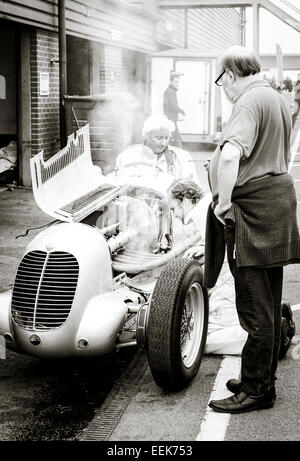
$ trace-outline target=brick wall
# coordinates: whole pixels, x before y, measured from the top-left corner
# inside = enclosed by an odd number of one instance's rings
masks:
[[[58,35],[50,31],[36,29],[32,31],[31,40],[31,56],[30,60],[31,68],[31,115],[32,147],[32,156],[44,149],[44,158],[48,158],[60,149],[59,104],[59,62],[51,63],[51,59],[58,60]],[[49,74],[49,95],[45,96],[40,95],[40,72],[44,72]]]

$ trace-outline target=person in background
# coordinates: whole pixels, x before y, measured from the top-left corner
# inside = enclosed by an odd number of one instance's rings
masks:
[[[289,106],[291,115],[293,114],[294,110],[294,99],[293,84],[292,80],[288,77],[286,77],[282,82],[282,86],[281,93],[284,98]]]
[[[228,262],[235,282],[236,306],[241,326],[248,334],[242,353],[241,380],[228,380],[227,387],[234,395],[225,399],[210,401],[209,405],[215,412],[240,413],[272,407],[276,398],[275,379],[280,345],[283,273],[283,266],[300,262],[300,239],[297,221],[297,201],[293,179],[288,173],[290,154],[291,117],[288,105],[280,93],[274,90],[260,75],[261,68],[258,58],[244,47],[234,46],[225,51],[220,60],[220,73],[215,83],[223,87],[226,96],[233,104],[232,114],[221,135],[219,143],[212,157],[208,171],[213,200],[208,210],[205,247],[204,286],[211,288],[216,284],[224,259],[226,245]]]
[[[175,127],[172,137],[170,142],[172,146],[176,146],[181,148],[182,146],[181,136],[178,127],[177,122],[179,119],[179,114],[185,116],[184,110],[180,108],[178,104],[177,93],[179,86],[180,82],[180,78],[179,74],[171,73],[170,80],[168,88],[164,91],[163,98],[163,110],[166,117],[174,123]]]
[[[168,174],[171,178],[188,178],[198,182],[197,174],[191,157],[187,151],[169,145],[171,135],[174,130],[174,123],[161,114],[154,114],[145,120],[142,131],[142,135],[144,143],[130,146],[117,156],[116,163],[116,171],[126,169],[131,169],[146,177],[149,172],[149,167],[152,172]]]
[[[297,75],[297,81],[295,82],[294,89],[294,109],[292,117],[292,125],[294,128],[294,125],[300,110],[300,73],[298,74]]]
[[[293,85],[292,81],[290,77],[286,77],[283,81],[283,90],[285,90],[291,93],[293,90]]]

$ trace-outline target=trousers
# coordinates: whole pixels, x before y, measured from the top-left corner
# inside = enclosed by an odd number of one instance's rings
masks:
[[[173,133],[172,134],[170,141],[170,145],[176,147],[183,149],[182,148],[182,141],[180,133],[178,127],[177,122],[173,122],[175,121],[172,122],[175,124],[175,129]]]
[[[228,262],[232,274],[234,278],[236,299],[236,307],[241,327],[249,334],[242,351],[241,362],[241,379],[244,391],[252,395],[257,395],[268,392],[275,383],[281,332],[281,310],[283,275],[283,267],[266,268],[262,267],[237,267],[235,257],[235,229],[234,224],[225,224],[225,238]]]
[[[300,100],[295,100],[295,106],[294,111],[292,115],[292,126],[294,126],[296,120],[299,112],[300,110]]]

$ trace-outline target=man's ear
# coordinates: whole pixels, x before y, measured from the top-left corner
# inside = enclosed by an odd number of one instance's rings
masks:
[[[230,70],[227,69],[227,72],[230,77],[231,81],[235,81],[236,79],[234,73]]]

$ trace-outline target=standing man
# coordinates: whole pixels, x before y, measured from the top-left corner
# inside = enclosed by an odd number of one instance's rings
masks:
[[[205,271],[204,284],[208,287],[214,287],[224,258],[226,244],[228,262],[235,281],[236,306],[241,326],[249,334],[242,352],[241,380],[228,380],[227,387],[234,395],[226,399],[210,401],[209,407],[218,412],[238,413],[272,407],[276,398],[275,387],[276,371],[280,342],[283,265],[300,262],[300,240],[296,214],[297,201],[292,177],[287,173],[290,154],[291,117],[288,105],[280,94],[269,86],[260,76],[260,63],[255,55],[243,47],[237,46],[228,49],[220,59],[220,74],[215,83],[223,87],[224,92],[233,105],[232,114],[223,132],[218,146],[211,161],[208,173],[212,190],[213,201],[208,211],[205,250]]]
[[[171,141],[171,145],[182,148],[182,143],[180,133],[177,124],[178,119],[179,119],[178,115],[181,114],[185,116],[184,110],[180,108],[178,104],[177,93],[179,86],[179,74],[171,74],[168,88],[165,91],[163,97],[163,110],[168,119],[174,122],[175,125],[175,129],[172,136]]]
[[[294,92],[295,90],[294,103],[294,109],[292,119],[292,125],[294,126],[296,119],[300,110],[300,74],[297,75],[297,80],[295,83]]]

